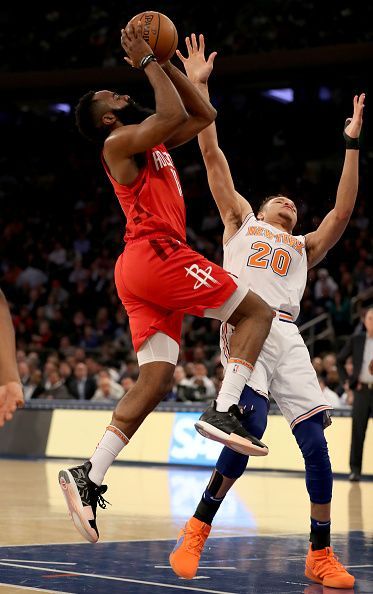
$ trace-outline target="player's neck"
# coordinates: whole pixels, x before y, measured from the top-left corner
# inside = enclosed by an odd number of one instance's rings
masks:
[[[292,229],[281,221],[281,220],[276,219],[274,220],[267,220],[263,219],[263,222],[265,222],[278,229],[289,234],[292,234]]]

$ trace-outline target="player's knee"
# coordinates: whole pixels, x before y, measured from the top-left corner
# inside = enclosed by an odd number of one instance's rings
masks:
[[[245,386],[240,399],[239,405],[246,411],[242,419],[242,423],[244,427],[250,434],[259,439],[261,439],[266,429],[268,417],[269,403],[267,399],[256,392],[250,386]]]
[[[323,413],[319,413],[295,426],[293,433],[302,452],[305,461],[311,464],[314,460],[318,461],[321,459],[329,459],[328,448],[323,429]]]
[[[224,447],[220,455],[216,465],[216,469],[224,476],[230,479],[237,479],[242,475],[246,468],[248,461],[249,457],[242,454],[236,452],[226,447]]]

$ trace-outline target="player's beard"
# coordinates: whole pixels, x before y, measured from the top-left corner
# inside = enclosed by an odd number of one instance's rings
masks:
[[[112,109],[112,111],[120,121],[124,125],[138,124],[151,115],[155,113],[154,111],[148,108],[142,106],[129,97],[128,100],[127,105],[121,108],[117,109]]]

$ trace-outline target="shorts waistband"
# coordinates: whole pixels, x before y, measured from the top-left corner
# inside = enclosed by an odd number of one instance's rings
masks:
[[[293,316],[289,313],[283,310],[281,310],[273,309],[274,315],[279,321],[290,323],[293,323]]]

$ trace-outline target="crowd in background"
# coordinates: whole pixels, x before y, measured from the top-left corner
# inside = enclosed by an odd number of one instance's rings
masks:
[[[0,104],[0,129],[5,150],[0,157],[0,284],[10,303],[16,334],[19,364],[27,398],[69,398],[100,400],[120,398],[134,383],[138,371],[126,314],[117,297],[113,279],[114,262],[123,248],[124,217],[100,163],[99,154],[76,134],[72,109],[78,97],[63,105],[19,96],[15,101]],[[343,121],[351,114],[353,94],[368,90],[310,85],[296,88],[289,103],[276,102],[260,89],[246,89],[239,75],[226,86],[212,76],[211,95],[218,112],[217,123],[221,144],[228,157],[237,189],[250,200],[255,211],[265,195],[276,193],[288,194],[297,204],[299,221],[294,234],[312,231],[333,206],[344,154]],[[342,239],[319,266],[310,271],[297,325],[302,325],[325,311],[331,316],[335,339],[316,345],[316,367],[322,387],[333,391],[341,404],[349,405],[349,394],[335,375],[336,370],[325,363],[358,326],[357,303],[371,304],[373,291],[373,238],[368,226],[373,153],[368,136],[362,142],[360,191],[354,214]],[[258,0],[242,6],[230,5],[230,18],[221,18],[219,4],[206,7],[188,5],[181,34],[192,32],[197,22],[208,32],[209,45],[231,54],[354,41],[371,41],[372,33],[358,33],[358,7],[322,5],[322,20],[315,18],[316,1],[264,3]],[[45,69],[116,65],[123,62],[117,27],[124,15],[132,16],[133,5],[82,1],[74,7],[74,18],[52,2],[46,11],[41,7],[28,7],[18,30],[2,27],[0,43],[10,48],[1,69]],[[180,362],[175,371],[175,387],[166,399],[193,401],[214,397],[223,375],[219,357],[219,322],[185,316]],[[208,189],[205,172],[196,140],[171,153],[181,176],[187,210],[187,235],[190,245],[217,263],[222,263],[222,224]],[[183,13],[182,4],[157,3],[157,8],[170,15]],[[153,98],[147,89],[135,88],[131,96],[150,105]],[[311,10],[319,28],[311,30],[306,21]],[[0,9],[0,18],[6,23],[5,9]],[[149,8],[139,1],[138,10]]]
[[[138,375],[138,367],[135,355],[127,360],[104,360],[87,353],[82,347],[72,347],[63,353],[53,352],[44,361],[38,352],[18,350],[17,355],[18,366],[26,400],[36,399],[63,400],[79,400],[97,402],[106,402],[119,400],[134,384]],[[224,371],[218,354],[208,360],[205,347],[197,346],[192,351],[191,361],[181,359],[175,369],[172,389],[165,397],[164,401],[189,402],[193,403],[210,401],[215,398],[221,386]],[[350,408],[354,396],[347,383],[342,384],[338,371],[335,353],[330,352],[313,358],[312,362],[318,377],[320,386],[331,405],[337,408]],[[345,369],[349,376],[352,372],[352,357],[346,360]]]
[[[277,50],[373,41],[373,31],[365,25],[373,20],[373,7],[369,2],[362,5],[343,1],[339,2],[319,3],[315,0],[277,0],[270,2],[255,0],[244,3],[236,1],[229,4],[190,2],[187,7],[179,0],[172,3],[162,0],[156,2],[156,9],[168,15],[175,23],[181,39],[192,32],[207,32],[209,45],[226,55],[264,52]],[[5,58],[0,67],[3,71],[22,70],[55,70],[65,68],[112,67],[122,63],[122,54],[118,45],[120,29],[137,13],[149,9],[149,3],[138,0],[135,7],[129,0],[119,2],[81,0],[74,4],[73,14],[66,5],[56,2],[26,4],[22,10],[22,20],[17,17],[17,4],[4,6],[0,11],[1,28],[0,47]],[[8,26],[12,21],[17,23],[17,27]]]

